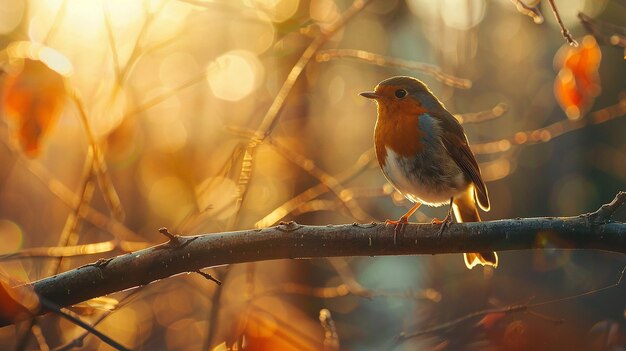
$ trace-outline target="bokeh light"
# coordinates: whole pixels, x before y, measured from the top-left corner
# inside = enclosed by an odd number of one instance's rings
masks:
[[[261,84],[263,77],[263,68],[258,59],[253,53],[245,51],[237,50],[220,55],[208,69],[207,78],[212,91],[215,96],[221,99],[229,101],[237,101],[243,99],[254,91]]]
[[[525,0],[523,4],[541,9],[545,23],[536,23],[512,1],[416,0],[374,1],[354,13],[353,1],[321,0],[100,0],[0,1],[0,81],[4,96],[17,93],[0,106],[0,281],[30,282],[104,259],[165,242],[157,227],[182,236],[265,228],[286,221],[315,225],[380,222],[398,218],[412,204],[383,177],[373,151],[376,105],[358,94],[392,75],[411,75],[425,82],[463,126],[489,191],[491,211],[479,211],[483,220],[545,216],[574,216],[594,211],[621,190],[626,179],[624,60],[622,24],[626,11],[617,0],[556,0],[562,19],[580,45],[576,49],[566,43],[547,1]],[[126,347],[141,350],[321,350],[329,334],[318,320],[320,310],[327,308],[336,326],[341,350],[386,350],[397,336],[471,316],[465,321],[405,342],[394,350],[529,349],[535,350],[574,349],[622,340],[624,323],[614,317],[622,291],[614,288],[542,306],[539,314],[510,312],[470,316],[477,311],[561,298],[611,284],[624,266],[621,257],[590,250],[557,250],[555,246],[575,247],[544,229],[530,238],[537,250],[501,251],[499,268],[466,270],[460,254],[268,261],[202,268],[224,284],[219,286],[195,271],[108,295],[106,301],[87,301],[70,309],[95,327]],[[110,350],[109,346],[91,334],[76,342],[85,330],[52,313],[39,318],[33,334],[12,326],[0,328],[0,349],[16,349],[19,334],[26,335],[25,349],[46,348],[34,339],[38,329],[51,350],[81,343],[84,350]],[[58,80],[58,116],[33,125],[30,131],[49,130],[45,138],[35,139],[42,152],[31,155],[18,140],[10,99],[47,112],[54,109],[37,103],[47,94],[31,87],[45,87],[43,71]],[[409,220],[426,223],[445,216],[447,207],[423,207]],[[34,72],[20,85],[7,84],[17,73]],[[47,256],[71,251],[80,257],[28,257],[32,254]],[[102,157],[94,162],[88,149],[96,144]],[[116,194],[125,217],[110,203]],[[21,113],[22,122],[44,114]],[[288,256],[290,248],[278,247],[276,252]],[[624,213],[619,211],[612,220],[623,221]],[[590,16],[584,25],[577,13]],[[83,123],[79,101],[88,123]]]

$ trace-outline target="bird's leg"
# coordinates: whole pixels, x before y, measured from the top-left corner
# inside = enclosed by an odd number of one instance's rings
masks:
[[[390,220],[389,219],[384,222],[387,224],[391,224],[395,225],[394,230],[394,235],[393,237],[394,245],[396,245],[397,239],[397,235],[403,231],[404,227],[408,222],[408,218],[421,206],[421,202],[417,202],[411,209],[396,221]]]
[[[434,224],[439,224],[440,228],[438,232],[438,236],[441,236],[444,231],[453,221],[452,213],[453,197],[450,198],[449,208],[446,217],[441,221],[435,218],[434,217],[431,223]]]

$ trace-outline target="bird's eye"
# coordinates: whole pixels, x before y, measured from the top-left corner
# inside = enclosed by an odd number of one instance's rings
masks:
[[[399,89],[394,92],[395,96],[400,99],[405,97],[407,95],[407,91],[403,89]]]

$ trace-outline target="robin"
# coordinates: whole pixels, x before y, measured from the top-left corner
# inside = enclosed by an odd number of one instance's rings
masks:
[[[378,114],[374,135],[377,160],[387,180],[414,205],[410,210],[397,221],[388,220],[387,224],[395,224],[394,237],[401,231],[411,215],[423,204],[431,206],[440,206],[449,203],[450,208],[444,221],[433,219],[434,223],[441,224],[440,234],[452,220],[452,209],[457,222],[477,222],[481,220],[477,208],[477,204],[483,211],[489,211],[490,207],[487,189],[481,175],[479,167],[470,147],[462,126],[434,95],[424,83],[412,77],[400,76],[387,79],[378,84],[373,92],[364,92],[359,95],[376,101]],[[498,256],[495,252],[464,253],[465,266],[470,269],[478,264],[496,267],[498,263]]]

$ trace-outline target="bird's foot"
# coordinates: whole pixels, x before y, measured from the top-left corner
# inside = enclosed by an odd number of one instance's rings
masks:
[[[453,221],[452,215],[449,212],[443,220],[438,220],[437,218],[433,218],[433,219],[430,224],[440,225],[440,227],[437,236],[440,237],[443,233],[450,225]]]
[[[402,233],[406,224],[408,224],[408,219],[406,216],[402,216],[399,220],[393,221],[395,220],[387,220],[384,222],[388,225],[395,225],[394,230],[394,234],[393,238],[394,246],[396,245],[397,241],[397,236]]]

